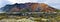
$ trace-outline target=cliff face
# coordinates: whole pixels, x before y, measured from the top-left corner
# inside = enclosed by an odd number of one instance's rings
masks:
[[[46,4],[42,3],[32,3],[32,5],[30,6],[32,10],[32,12],[36,11],[41,12],[55,12],[56,9]]]
[[[8,5],[4,7],[3,6],[3,11],[10,12],[19,12],[23,10],[27,10],[29,12],[55,12],[55,8],[52,7],[46,4],[42,3],[30,3],[18,4],[17,3],[12,5]]]
[[[41,10],[39,11],[48,12],[55,12],[56,9],[46,4],[42,3],[38,4],[39,3],[34,3],[31,8],[32,8],[33,12],[36,8],[40,8]]]

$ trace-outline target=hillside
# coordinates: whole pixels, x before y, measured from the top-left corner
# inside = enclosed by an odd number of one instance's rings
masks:
[[[23,22],[27,21],[28,22],[28,21],[41,22],[60,22],[60,13],[53,13],[55,12],[59,12],[60,10],[54,8],[44,3],[27,3],[21,4],[23,3],[19,4],[18,3],[14,4],[10,5],[11,4],[6,5],[0,9],[6,12],[4,13],[0,13],[0,22],[3,22],[1,21],[6,22],[7,22],[8,19],[8,22],[16,22],[16,21],[20,22],[24,21]],[[46,12],[53,12],[51,13],[45,13]],[[40,13],[41,12],[42,12],[44,13]],[[22,12],[24,13],[21,13]],[[28,13],[25,13],[26,12]],[[32,13],[31,14],[31,12],[32,12]],[[36,14],[36,12],[37,12],[37,13]]]
[[[25,4],[20,3],[20,4],[17,3],[12,5],[7,5],[3,7],[2,8],[3,11],[8,12],[19,12],[23,11],[30,12],[55,12],[56,10],[56,9],[44,3],[23,3]]]

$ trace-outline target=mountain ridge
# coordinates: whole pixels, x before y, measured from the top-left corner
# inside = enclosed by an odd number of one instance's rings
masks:
[[[19,3],[21,4],[16,3],[11,5],[7,5],[3,7],[2,6],[2,10],[8,12],[13,12],[11,11],[15,12],[19,12],[23,9],[25,8],[28,12],[31,11],[29,12],[38,12],[42,11],[45,12],[43,11],[47,12],[52,11],[50,12],[55,12],[56,9],[44,3],[23,3],[25,4]],[[28,11],[28,10],[29,10],[29,11]]]

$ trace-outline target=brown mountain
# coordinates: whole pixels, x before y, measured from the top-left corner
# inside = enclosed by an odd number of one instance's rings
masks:
[[[17,4],[9,5],[5,5],[7,6],[3,7],[3,11],[10,12],[20,12],[22,10],[27,10],[29,12],[55,12],[56,10],[56,9],[44,3],[27,3],[21,4],[23,3],[19,4],[15,3]],[[7,9],[8,9],[8,10],[7,11]]]
[[[41,10],[39,11],[48,12],[55,12],[56,10],[56,9],[44,3],[34,3],[31,8],[32,8],[33,12],[36,8],[41,8]]]

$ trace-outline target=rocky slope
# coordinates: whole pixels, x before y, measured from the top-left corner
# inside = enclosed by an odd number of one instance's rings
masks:
[[[22,11],[31,12],[55,12],[56,9],[44,3],[23,3],[25,4],[20,3],[20,4],[17,3],[12,5],[7,5],[1,8],[3,11],[8,12],[18,12]]]

